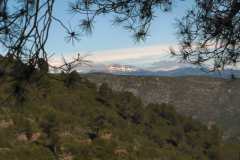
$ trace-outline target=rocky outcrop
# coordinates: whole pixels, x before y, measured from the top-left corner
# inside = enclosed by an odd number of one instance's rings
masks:
[[[39,132],[35,132],[37,133],[32,133],[29,135],[25,133],[21,133],[17,134],[17,138],[16,139],[21,142],[34,142],[38,140],[39,140],[40,136],[41,138],[41,133]]]
[[[99,137],[104,140],[110,140],[112,137],[112,133],[109,131],[104,131],[100,133]]]
[[[0,120],[0,128],[8,128],[14,125],[13,120],[11,119],[7,120]]]
[[[128,155],[128,151],[127,150],[122,148],[119,148],[114,150],[114,154],[117,156],[124,156]]]

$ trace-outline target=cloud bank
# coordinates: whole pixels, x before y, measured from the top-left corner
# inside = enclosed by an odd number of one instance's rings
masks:
[[[143,69],[158,70],[159,67],[159,69],[164,68],[164,70],[176,68],[181,65],[177,62],[176,58],[174,58],[170,55],[169,51],[169,47],[174,47],[174,48],[178,47],[176,45],[166,44],[161,44],[157,45],[143,47],[133,48],[119,49],[102,51],[98,51],[90,53],[87,54],[83,52],[79,52],[82,56],[86,56],[85,59],[86,60],[90,61],[95,66],[113,64],[124,64],[131,65],[142,68]],[[54,58],[50,59],[50,63],[54,65],[59,65],[63,63],[62,58],[62,57],[58,56],[60,57],[55,56]],[[68,60],[72,59],[77,53],[73,54],[64,54],[65,59]],[[160,63],[163,62],[165,63]]]
[[[165,58],[163,59],[169,58],[169,49],[170,45],[153,45],[155,46],[142,47],[136,48],[132,48],[115,50],[103,51],[99,52],[95,52],[88,56],[87,59],[94,62],[99,63],[105,63],[122,62],[139,61],[140,64],[142,60],[149,60],[157,58],[155,57],[161,58]]]

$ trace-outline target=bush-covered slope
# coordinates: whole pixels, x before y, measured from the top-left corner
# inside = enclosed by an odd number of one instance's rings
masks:
[[[36,75],[29,79],[29,82],[23,81],[13,82],[10,77],[1,76],[0,97],[1,104],[0,111],[0,159],[5,160],[113,160],[118,159],[133,160],[217,160],[224,159],[233,160],[238,159],[239,145],[228,146],[221,143],[221,132],[214,126],[210,129],[198,122],[189,118],[178,115],[172,106],[151,104],[144,106],[140,100],[128,92],[113,92],[105,83],[97,90],[96,86],[73,72],[69,75],[45,75],[40,79]]]
[[[208,125],[217,124],[224,132],[224,138],[228,140],[232,139],[237,140],[240,144],[240,126],[239,128],[240,120],[240,79],[229,80],[216,78],[198,76],[188,77],[152,77],[130,76],[118,76],[103,74],[89,74],[85,75],[89,80],[97,84],[107,83],[113,90],[120,91],[128,91],[134,94],[135,96],[140,97],[145,104],[154,103],[163,104],[161,103],[173,104],[177,112],[183,115],[190,116]]]

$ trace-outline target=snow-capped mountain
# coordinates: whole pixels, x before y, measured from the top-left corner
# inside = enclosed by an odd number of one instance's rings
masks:
[[[240,70],[233,70],[227,69],[221,72],[208,72],[207,70],[203,71],[203,69],[196,67],[183,67],[175,69],[169,70],[163,70],[153,71],[139,68],[134,66],[126,65],[112,64],[114,65],[107,65],[103,67],[101,67],[101,70],[97,69],[89,71],[88,73],[103,73],[119,75],[139,76],[165,76],[170,77],[189,76],[207,76],[212,77],[227,78],[231,78],[232,74],[233,75],[236,77],[240,77]]]
[[[91,73],[101,73],[118,74],[129,74],[140,71],[141,69],[137,67],[129,65],[117,64],[112,64],[108,65],[102,64],[95,64],[89,67],[84,69],[86,71],[84,72]]]
[[[108,65],[104,64],[93,64],[90,66],[80,67],[76,70],[80,73],[102,73],[118,75],[140,76],[165,76],[169,77],[190,76],[207,76],[212,77],[227,78],[231,78],[233,74],[236,77],[240,77],[240,70],[237,70],[227,69],[221,72],[208,72],[206,68],[204,72],[203,69],[192,65],[181,65],[170,64],[166,62],[165,61],[163,66],[161,61],[161,64],[151,68],[140,68],[132,65],[116,64],[112,64]],[[166,65],[165,63],[169,64],[170,65]]]
[[[107,68],[110,73],[128,73],[135,72],[139,70],[137,67],[129,65],[111,64],[113,65],[108,65]]]

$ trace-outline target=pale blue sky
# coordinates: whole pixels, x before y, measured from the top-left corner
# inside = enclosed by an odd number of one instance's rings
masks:
[[[177,42],[175,33],[176,31],[175,19],[183,16],[187,8],[190,8],[193,4],[193,0],[187,0],[183,1],[179,0],[175,0],[176,3],[174,3],[173,10],[170,12],[159,12],[158,16],[154,21],[151,28],[150,36],[145,43],[140,43],[136,44],[131,36],[133,35],[119,26],[112,26],[111,21],[111,17],[107,16],[99,17],[96,21],[94,30],[92,36],[83,36],[79,42],[77,42],[73,47],[71,43],[66,43],[64,39],[65,34],[63,29],[57,24],[53,24],[49,39],[47,48],[51,53],[55,53],[59,55],[63,54],[65,55],[69,53],[80,52],[89,53],[108,50],[114,50],[128,48],[135,48],[156,45],[163,45],[174,44]],[[65,22],[65,24],[77,25],[81,18],[78,14],[74,16],[68,13],[68,0],[57,0],[55,8],[55,16],[59,18]]]

